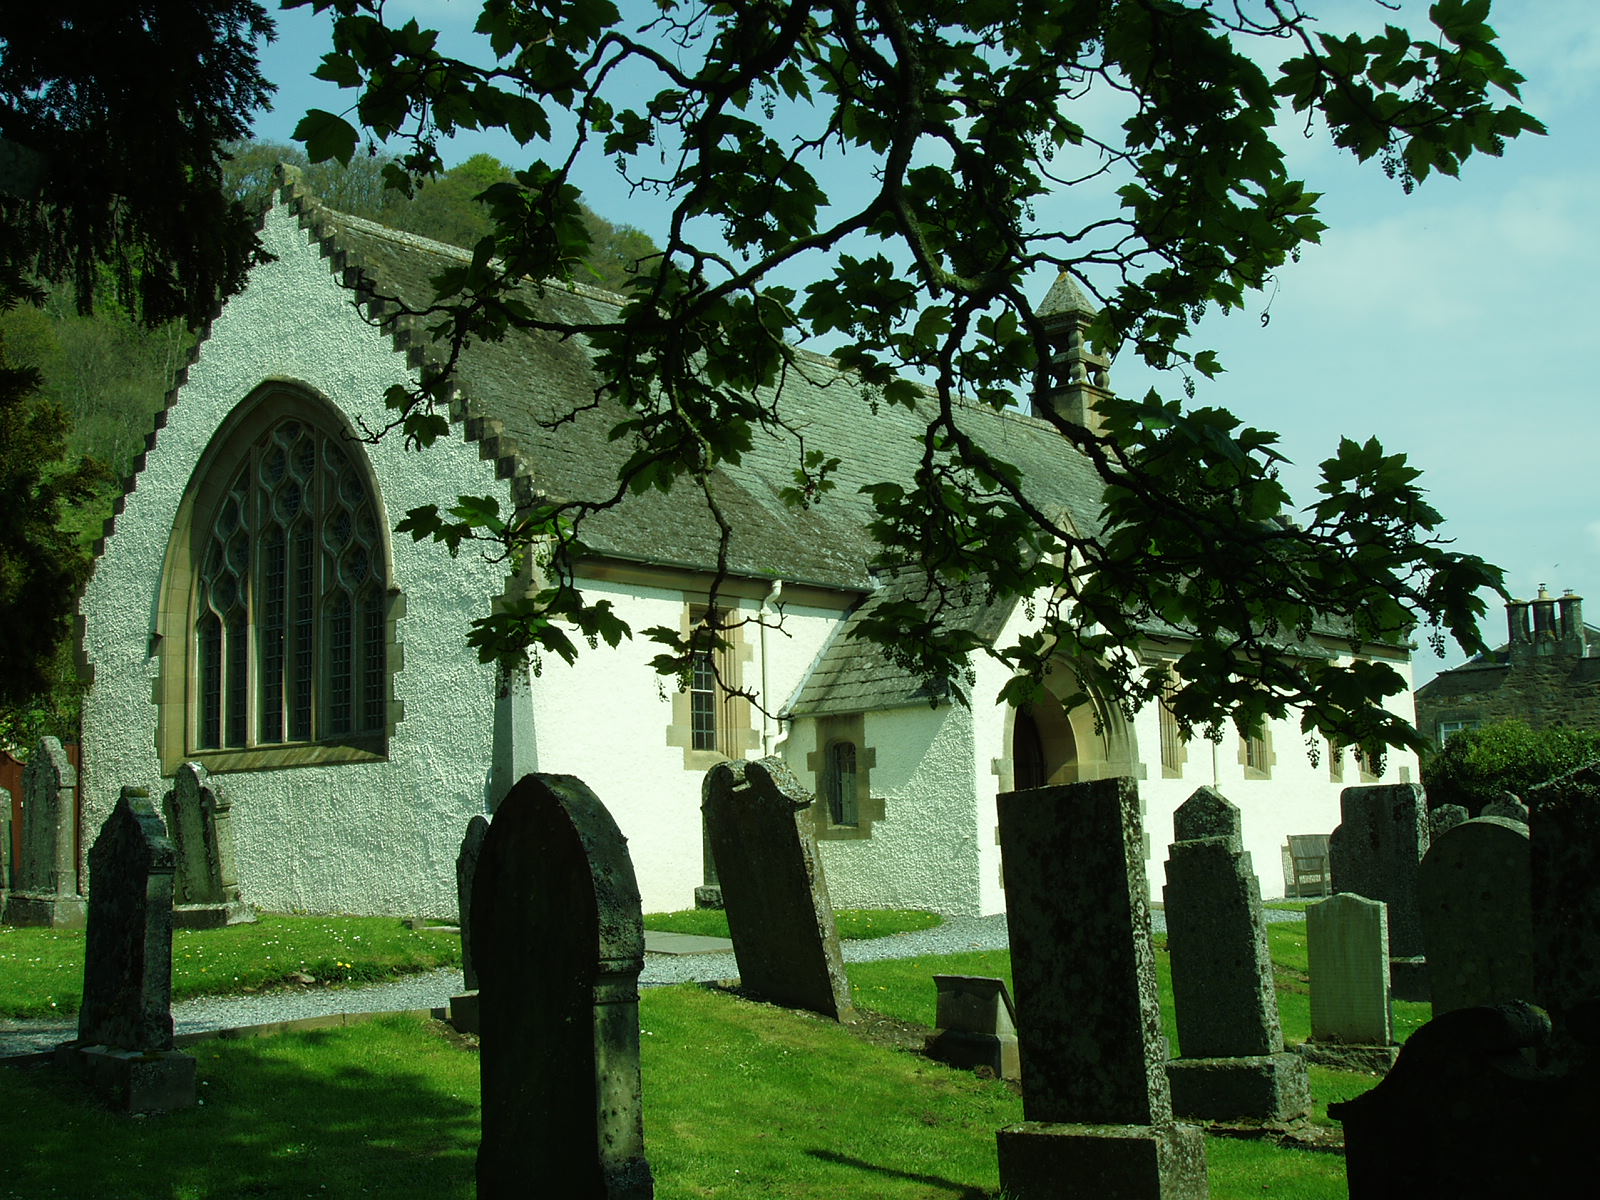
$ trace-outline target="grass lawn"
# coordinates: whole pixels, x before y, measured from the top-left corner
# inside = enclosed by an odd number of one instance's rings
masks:
[[[298,975],[323,983],[369,982],[405,973],[455,965],[461,962],[460,940],[452,928],[412,931],[401,919],[389,918],[284,916],[266,914],[257,923],[210,930],[176,930],[173,943],[173,999],[244,992],[290,982]],[[0,926],[0,1017],[47,1017],[76,1015],[81,1001],[84,932]]]
[[[204,1105],[184,1112],[130,1121],[89,1104],[77,1084],[44,1067],[6,1068],[8,1119],[0,1124],[0,1200],[92,1196],[106,1200],[186,1200],[205,1197],[372,1196],[470,1200],[478,1123],[477,1051],[430,1023],[396,1015],[353,1027],[195,1044]],[[641,1006],[647,1144],[661,1200],[751,1197],[802,1200],[866,1197],[912,1200],[993,1200],[997,1195],[994,1130],[1022,1117],[1013,1088],[866,1041],[832,1023],[705,988],[686,986],[646,991]],[[1344,1200],[1341,1156],[1213,1136],[1208,1141],[1212,1196]],[[1010,976],[1009,954],[995,951],[852,965],[856,1004],[904,1021],[932,1024],[935,972]],[[1271,926],[1281,1001],[1303,989],[1304,925]],[[379,972],[380,956],[365,957],[380,941],[391,960],[391,938],[373,939],[362,923],[336,922],[344,931],[332,959],[335,971]],[[1313,1067],[1319,1122],[1328,1102],[1365,1092],[1374,1077]],[[275,917],[257,933],[294,946],[284,954],[310,963],[296,920]],[[207,950],[194,974],[209,977],[222,960]],[[387,922],[410,938],[451,942],[450,934],[417,934]],[[1164,1008],[1171,1012],[1162,952]],[[1289,1038],[1304,1037],[1285,1014]]]

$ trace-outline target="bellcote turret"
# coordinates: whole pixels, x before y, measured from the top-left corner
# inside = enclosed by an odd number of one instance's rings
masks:
[[[1047,388],[1033,396],[1032,415],[1043,416],[1047,410],[1095,432],[1101,431],[1099,403],[1110,398],[1109,359],[1090,350],[1086,333],[1097,312],[1071,274],[1063,270],[1038,310],[1050,342],[1051,357]]]

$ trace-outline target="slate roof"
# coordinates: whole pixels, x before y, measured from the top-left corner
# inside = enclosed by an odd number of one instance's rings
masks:
[[[879,549],[866,528],[875,510],[859,489],[864,483],[910,480],[920,459],[931,395],[916,411],[875,401],[830,358],[802,351],[777,390],[784,417],[806,446],[841,458],[834,489],[807,509],[791,507],[781,497],[800,463],[801,447],[791,432],[769,432],[736,464],[722,464],[711,481],[720,505],[734,528],[727,566],[732,575],[831,588],[867,600],[914,595],[915,573],[876,579],[868,566]],[[625,410],[605,396],[582,339],[563,340],[543,332],[511,331],[503,341],[472,343],[457,366],[457,394],[469,435],[523,494],[598,501],[611,495],[629,446],[608,437]],[[387,296],[412,309],[424,309],[433,299],[432,279],[444,268],[471,260],[458,248],[330,210],[298,187],[298,172],[286,167],[282,196],[374,318],[391,318],[385,326],[415,365],[438,355],[419,318],[397,315]],[[1103,482],[1090,463],[1041,419],[975,404],[961,408],[962,428],[992,455],[1019,468],[1033,502],[1091,536],[1100,531]],[[710,572],[716,567],[717,530],[696,490],[681,486],[627,497],[618,507],[585,520],[583,538],[588,553],[608,559]],[[931,699],[920,680],[887,659],[880,647],[852,636],[865,609],[859,608],[836,632],[787,711],[795,716],[867,711],[926,703]],[[608,320],[620,301],[612,294],[580,285],[529,286],[528,297],[550,314],[580,320]],[[996,637],[1016,601],[976,598],[949,619],[985,638]],[[1077,283],[1063,274],[1040,307],[1041,314],[1093,312]],[[1327,657],[1328,648],[1294,639],[1286,653]],[[1183,630],[1150,624],[1151,637],[1186,640]],[[555,425],[555,418],[576,411],[577,418]]]
[[[878,548],[867,531],[872,501],[858,491],[865,482],[909,481],[920,458],[927,419],[923,411],[876,403],[853,378],[826,357],[805,352],[777,390],[784,416],[806,445],[842,459],[833,490],[807,509],[790,508],[780,496],[801,460],[800,443],[788,432],[763,435],[739,464],[723,464],[712,481],[720,504],[734,527],[728,567],[738,576],[821,586],[859,595],[899,596],[914,582],[908,577],[879,582],[867,568]],[[503,341],[473,343],[459,361],[457,389],[470,426],[505,475],[516,475],[536,492],[560,499],[599,499],[611,494],[628,446],[607,436],[625,410],[603,397],[594,405],[601,383],[581,342],[536,332],[512,331]],[[393,297],[411,308],[424,308],[434,295],[430,282],[444,267],[468,261],[465,251],[328,209],[299,190],[290,174],[284,194],[346,282],[371,298]],[[962,409],[962,426],[992,454],[1020,468],[1033,500],[1046,510],[1067,515],[1082,533],[1098,531],[1102,482],[1091,465],[1042,420],[976,405]],[[618,508],[585,520],[583,539],[589,552],[611,559],[709,571],[716,565],[716,529],[697,492],[682,486],[628,497]],[[876,709],[927,702],[920,683],[886,660],[878,647],[850,637],[854,619],[839,628],[791,710],[798,714]],[[537,302],[551,313],[581,320],[605,320],[618,298],[581,286],[541,288]],[[951,618],[989,638],[996,635],[1015,603],[978,600]],[[392,325],[399,344],[420,355],[432,352],[418,320],[406,317]],[[587,406],[577,419],[552,428],[554,417]]]

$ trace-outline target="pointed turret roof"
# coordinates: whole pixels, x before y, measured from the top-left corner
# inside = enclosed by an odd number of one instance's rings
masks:
[[[1038,310],[1038,315],[1045,318],[1059,316],[1075,315],[1094,316],[1099,310],[1088,298],[1073,275],[1067,271],[1062,271],[1044,299]]]

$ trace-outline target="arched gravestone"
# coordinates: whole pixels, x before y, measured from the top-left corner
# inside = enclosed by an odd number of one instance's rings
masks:
[[[501,802],[484,838],[472,890],[471,949],[480,987],[482,1139],[476,1162],[479,1200],[526,1196],[542,1189],[576,1200],[649,1200],[654,1188],[644,1150],[639,1060],[638,977],[643,965],[644,941],[639,890],[624,839],[606,808],[581,781],[568,775],[526,775]]]
[[[1465,1008],[1516,1001],[1536,1002],[1533,963],[1533,936],[1530,838],[1526,825],[1499,817],[1482,817],[1457,824],[1437,837],[1420,865],[1419,898],[1427,943],[1434,1016]]]

